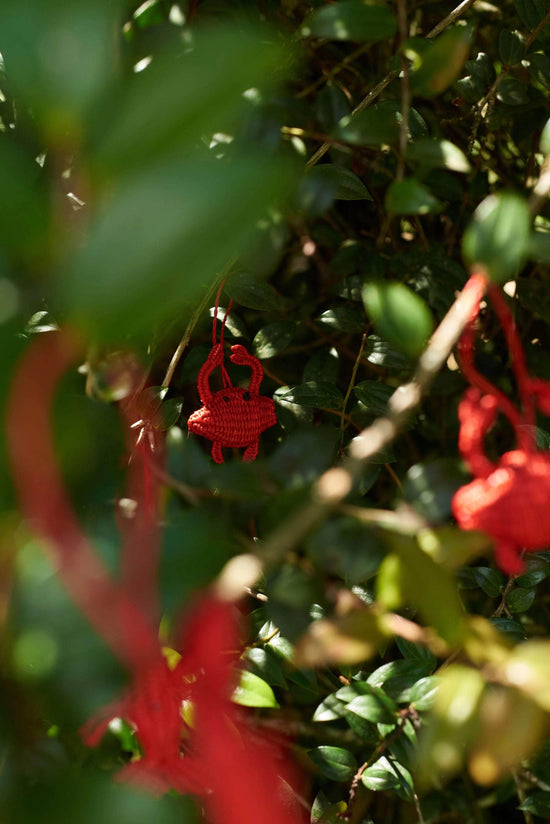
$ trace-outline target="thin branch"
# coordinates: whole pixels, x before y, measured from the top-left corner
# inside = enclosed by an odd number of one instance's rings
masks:
[[[475,0],[464,0],[425,36],[428,40],[436,37],[450,25],[458,19],[474,4]],[[371,105],[384,90],[398,75],[398,71],[392,70],[368,93],[352,111],[352,116]],[[330,148],[332,144],[324,142],[309,159],[306,164],[306,170],[315,165],[326,153]]]
[[[396,180],[399,181],[403,179],[405,172],[405,153],[409,137],[409,116],[411,104],[411,93],[409,81],[409,62],[405,54],[405,44],[408,38],[407,11],[406,0],[397,0],[397,12],[400,42],[401,62],[401,120],[399,128],[399,139],[398,164],[396,174]]]

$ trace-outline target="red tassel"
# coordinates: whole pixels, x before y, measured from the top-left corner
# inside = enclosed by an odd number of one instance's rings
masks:
[[[224,463],[222,447],[245,448],[243,460],[249,462],[254,460],[258,453],[260,433],[277,423],[273,399],[259,395],[259,389],[263,376],[263,369],[258,359],[252,355],[241,345],[232,345],[230,360],[236,364],[247,366],[252,370],[251,380],[247,389],[232,386],[224,366],[223,334],[227,318],[231,305],[231,300],[221,326],[220,343],[216,342],[216,323],[221,286],[216,299],[213,326],[213,347],[199,373],[197,383],[199,394],[203,406],[188,418],[188,430],[212,441],[211,455],[216,463]],[[221,367],[224,389],[212,393],[209,382],[211,374],[217,367]]]
[[[524,569],[523,552],[541,550],[550,546],[550,453],[537,451],[533,434],[536,406],[546,414],[550,413],[550,383],[531,378],[527,372],[524,355],[513,319],[499,289],[491,283],[488,292],[504,329],[510,350],[522,406],[521,413],[504,394],[477,372],[473,364],[474,319],[463,335],[459,346],[460,364],[463,372],[473,385],[466,393],[459,406],[459,449],[476,479],[457,491],[452,502],[453,513],[460,528],[484,531],[494,539],[497,565],[508,575],[516,575]],[[501,410],[513,424],[519,448],[504,454],[496,465],[484,454],[484,438]]]

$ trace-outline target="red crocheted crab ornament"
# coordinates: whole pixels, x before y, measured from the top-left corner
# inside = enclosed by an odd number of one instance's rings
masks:
[[[215,343],[215,325],[218,305],[216,301],[213,335],[213,347],[199,372],[197,386],[203,406],[188,418],[188,430],[212,441],[211,455],[214,461],[220,464],[224,462],[222,447],[244,448],[243,461],[252,462],[258,454],[260,433],[277,423],[274,401],[259,394],[259,389],[263,376],[263,369],[258,359],[252,355],[241,345],[232,345],[230,359],[232,363],[250,367],[252,373],[248,389],[232,386],[224,366],[223,331],[231,303],[228,308],[223,322],[220,343]],[[217,367],[221,367],[224,388],[216,392],[212,392],[209,384],[211,374]]]
[[[504,394],[478,373],[473,364],[474,317],[459,343],[460,366],[471,384],[459,406],[459,449],[475,479],[457,491],[452,502],[453,513],[460,527],[464,529],[484,531],[494,539],[496,563],[507,575],[516,575],[524,569],[523,552],[541,550],[550,546],[550,452],[537,450],[535,439],[535,412],[538,407],[545,415],[550,415],[550,382],[530,378],[527,372],[524,355],[514,323],[504,299],[497,287],[492,284],[488,286],[488,293],[502,323],[508,342],[522,407],[520,412]],[[484,453],[484,438],[500,411],[504,413],[514,428],[518,448],[503,454],[497,463],[492,462]],[[487,281],[479,280],[480,298]]]

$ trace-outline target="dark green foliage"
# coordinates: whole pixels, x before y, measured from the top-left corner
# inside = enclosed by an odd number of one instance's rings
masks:
[[[494,565],[490,538],[459,531],[452,519],[452,495],[471,478],[457,450],[457,406],[468,383],[451,355],[394,441],[358,468],[345,503],[322,502],[316,482],[345,458],[361,430],[388,412],[394,391],[409,381],[427,343],[475,267],[506,289],[533,376],[550,380],[550,207],[544,182],[550,155],[550,2],[541,0],[474,3],[456,20],[431,34],[455,4],[407,0],[405,33],[398,28],[398,3],[345,0],[192,1],[4,0],[0,12],[0,392],[4,404],[19,355],[37,336],[69,323],[86,337],[86,357],[65,379],[55,404],[56,449],[71,500],[98,553],[114,575],[120,562],[114,503],[124,495],[127,454],[116,405],[125,392],[120,359],[138,357],[159,413],[154,436],[167,438],[162,500],[161,637],[167,644],[180,614],[236,554],[268,551],[263,575],[238,606],[250,619],[235,700],[254,714],[254,724],[292,733],[312,822],[465,822],[542,821],[550,817],[549,551],[527,554],[525,573],[510,580]],[[110,774],[140,753],[132,728],[114,724],[97,751],[85,749],[77,731],[90,715],[119,696],[128,678],[65,594],[48,557],[21,519],[1,444],[0,589],[0,809],[10,823],[199,821],[194,801],[173,793],[159,799],[113,783]],[[213,465],[207,441],[187,433],[186,420],[199,405],[196,378],[210,350],[216,289],[224,279],[216,330],[232,301],[225,328],[226,347],[239,342],[259,358],[265,370],[260,393],[274,398],[278,423],[261,436],[258,460],[243,464],[239,450],[225,450],[225,465]],[[493,310],[483,308],[477,325],[476,366],[517,404],[509,350]],[[485,440],[492,461],[515,446],[511,429],[501,416]],[[549,449],[550,423],[540,414],[535,432],[539,449]],[[246,386],[251,370],[228,364],[232,382]],[[174,372],[168,365],[184,338]]]

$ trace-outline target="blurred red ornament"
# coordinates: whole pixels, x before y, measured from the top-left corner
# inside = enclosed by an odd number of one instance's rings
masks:
[[[119,772],[118,777],[160,794],[171,789],[199,796],[210,824],[305,824],[293,789],[293,804],[288,804],[288,788],[297,787],[297,775],[289,760],[287,743],[254,729],[246,711],[231,701],[239,674],[238,661],[242,652],[241,617],[236,605],[219,597],[214,588],[198,597],[188,610],[180,639],[175,639],[174,650],[182,654],[171,667],[158,640],[158,554],[160,531],[158,464],[164,453],[158,438],[142,437],[135,424],[155,428],[156,404],[148,405],[146,393],[130,395],[120,406],[125,423],[130,453],[128,498],[133,505],[118,520],[123,539],[120,580],[114,580],[94,551],[74,513],[56,460],[50,421],[51,410],[58,383],[81,349],[77,337],[66,330],[39,335],[23,356],[12,383],[7,413],[7,441],[21,510],[52,556],[59,575],[74,600],[129,672],[132,680],[124,696],[87,723],[81,733],[87,745],[96,747],[114,719],[126,721],[134,731],[142,753]],[[192,723],[187,722],[184,711],[187,701],[191,706]]]
[[[470,288],[478,289],[480,301],[486,288],[499,317],[507,339],[521,402],[521,411],[516,408],[507,397],[478,372],[474,365],[474,324],[478,309],[459,343],[459,360],[462,371],[471,384],[459,406],[459,449],[475,479],[457,491],[452,502],[453,513],[460,528],[484,531],[494,539],[496,563],[507,575],[516,575],[524,569],[523,552],[546,549],[550,544],[550,452],[537,450],[535,438],[535,415],[537,407],[546,415],[550,415],[550,383],[530,377],[527,371],[524,354],[514,322],[504,298],[496,285],[488,283],[484,275],[476,274],[469,280]],[[500,411],[508,418],[514,429],[518,448],[504,454],[496,464],[484,452],[484,438]]]

